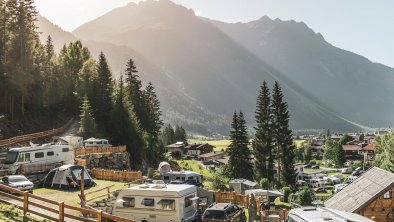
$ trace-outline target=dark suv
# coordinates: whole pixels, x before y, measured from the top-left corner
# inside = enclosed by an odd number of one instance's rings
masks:
[[[216,203],[207,208],[204,213],[202,219],[203,222],[242,222],[246,221],[245,218],[242,208],[239,207],[234,204],[230,203]]]

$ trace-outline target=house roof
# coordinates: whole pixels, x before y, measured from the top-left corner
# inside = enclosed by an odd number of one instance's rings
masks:
[[[230,157],[228,156],[218,159],[215,160],[215,161],[222,164],[228,164],[229,160]]]
[[[363,148],[363,150],[368,151],[374,151],[375,149],[375,148],[374,144],[369,144]]]
[[[357,145],[343,145],[342,147],[344,151],[361,151],[362,149],[362,147]]]
[[[221,155],[225,152],[209,152],[211,153],[207,153],[199,155],[199,157],[204,158],[214,157],[215,156]]]
[[[232,182],[232,184],[236,183],[240,183],[253,187],[257,185],[257,183],[252,181],[250,181],[246,179],[234,179],[229,182],[231,184]]]
[[[348,212],[358,212],[369,204],[377,198],[382,195],[390,189],[394,184],[394,174],[390,172],[384,170],[377,167],[373,167],[363,174],[350,184],[327,200],[324,204],[327,207]]]

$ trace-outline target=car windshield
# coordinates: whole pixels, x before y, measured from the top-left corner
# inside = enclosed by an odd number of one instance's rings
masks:
[[[6,156],[5,162],[3,163],[7,164],[11,164],[15,163],[19,154],[19,152],[8,152]]]
[[[227,217],[225,215],[225,211],[221,210],[206,210],[204,214],[204,218],[223,218]]]
[[[26,182],[29,180],[25,177],[21,176],[16,176],[14,177],[10,177],[8,178],[10,183]]]

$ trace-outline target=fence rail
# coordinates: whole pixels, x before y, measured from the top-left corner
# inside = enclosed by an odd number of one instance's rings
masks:
[[[109,180],[118,181],[133,181],[138,180],[142,178],[142,172],[140,171],[117,171],[106,169],[98,169],[94,168],[89,172],[94,178],[99,179]]]
[[[215,198],[216,202],[231,202],[241,206],[248,207],[249,203],[249,197],[246,195],[238,194],[234,192],[228,192],[216,191],[215,194]]]
[[[0,147],[8,146],[23,142],[29,141],[35,139],[46,137],[53,136],[57,134],[62,133],[71,125],[74,120],[74,118],[71,118],[65,125],[59,128],[35,133],[18,136],[12,138],[1,140],[0,141]]]
[[[21,202],[15,206],[24,212],[24,214],[30,213],[53,221],[57,221],[61,222],[65,221],[65,218],[76,220],[76,221],[93,222],[97,221],[98,222],[105,221],[108,219],[120,222],[136,222],[136,221],[129,219],[112,215],[95,209],[86,209],[72,206],[68,205],[63,202],[59,202],[48,199],[23,191],[16,189],[0,184],[0,202],[7,204],[11,204],[15,205],[15,201]],[[88,214],[94,218],[89,218],[79,217],[65,212],[65,209],[75,211],[83,215]],[[16,196],[15,194],[21,195],[21,197]],[[32,200],[41,201],[39,202],[35,202]]]
[[[127,152],[126,146],[118,146],[116,147],[94,147],[76,148],[74,149],[74,153],[76,157],[79,156],[83,156],[87,154],[100,153],[120,153]]]

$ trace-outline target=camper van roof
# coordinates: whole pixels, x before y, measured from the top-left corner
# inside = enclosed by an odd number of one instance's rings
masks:
[[[372,220],[366,218],[359,215],[353,213],[349,213],[341,211],[332,211],[332,209],[325,208],[319,207],[304,207],[300,208],[296,208],[291,210],[289,214],[289,215],[294,214],[302,218],[306,221],[315,222],[334,221],[338,221],[338,222],[342,221],[345,222],[349,220],[353,221],[364,222],[372,222]]]
[[[168,185],[162,184],[142,184],[142,185],[129,188],[128,188],[124,190],[132,191],[136,191],[140,194],[145,193],[142,195],[150,195],[147,193],[152,193],[152,196],[156,196],[158,191],[164,194],[165,195],[182,196],[190,194],[196,192],[196,187],[193,185],[179,184],[166,184]]]
[[[44,144],[40,146],[37,145],[25,147],[10,148],[9,151],[19,152],[24,151],[33,151],[41,149],[47,149],[55,147],[67,147],[71,149],[68,145],[62,144],[63,145],[53,144]]]
[[[107,139],[103,139],[93,138],[94,137],[90,138],[84,141],[86,142],[90,142],[105,141],[109,141]]]
[[[193,171],[170,171],[172,172],[167,172],[163,174],[170,174],[177,175],[175,174],[190,175],[202,175]]]

